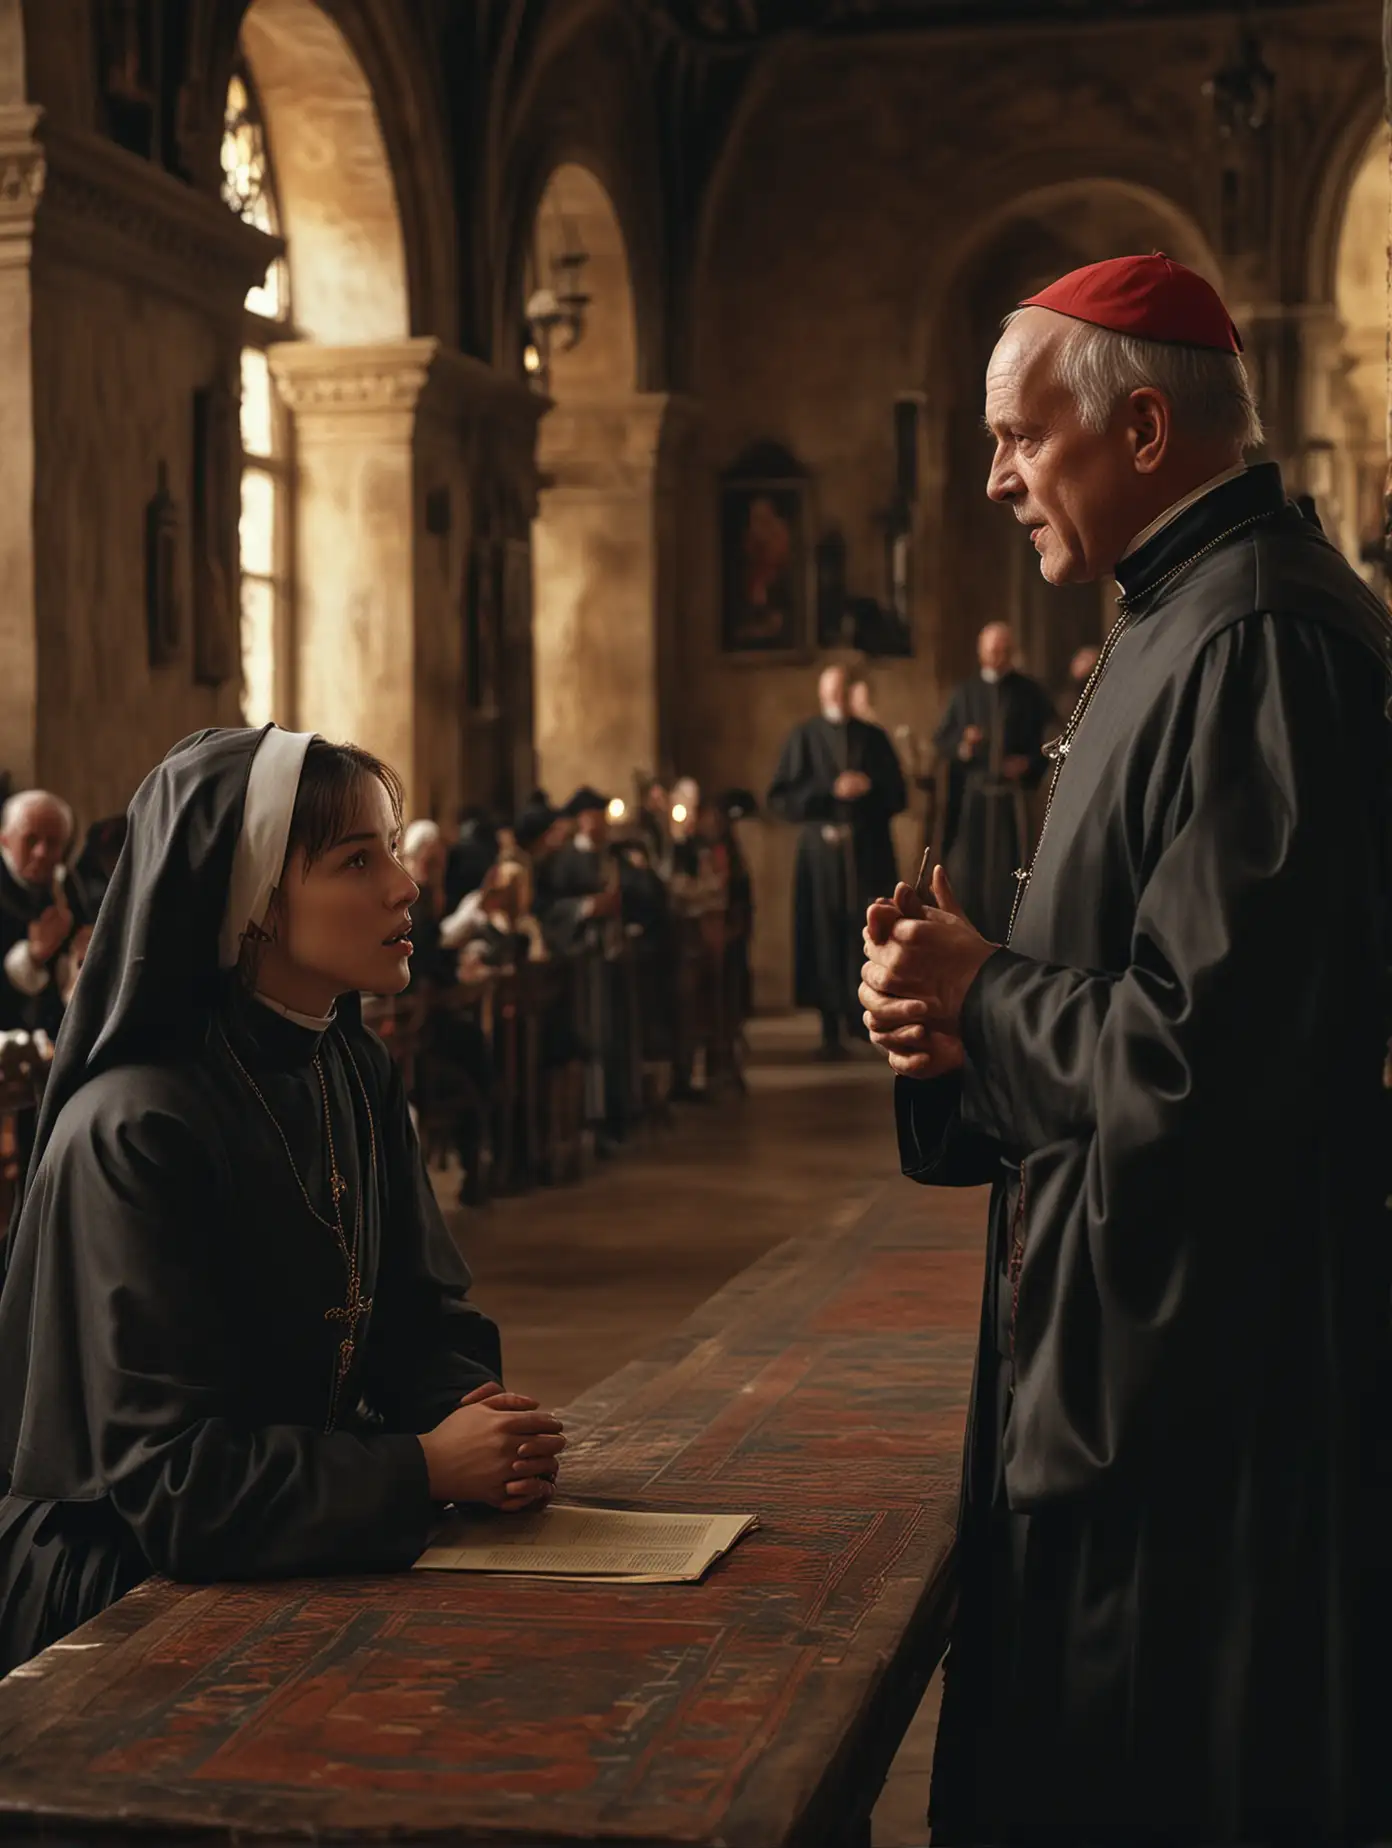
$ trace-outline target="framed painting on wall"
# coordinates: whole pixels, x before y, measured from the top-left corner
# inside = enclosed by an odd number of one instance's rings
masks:
[[[805,473],[788,453],[770,444],[749,452],[722,478],[720,505],[721,553],[721,646],[723,653],[753,659],[806,660],[808,653],[809,562],[807,545],[808,485]]]

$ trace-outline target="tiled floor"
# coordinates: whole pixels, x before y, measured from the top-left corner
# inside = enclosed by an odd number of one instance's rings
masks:
[[[815,1036],[807,1019],[755,1022],[748,1097],[679,1108],[673,1128],[653,1132],[574,1188],[540,1191],[452,1221],[475,1275],[475,1296],[501,1324],[509,1382],[558,1406],[645,1351],[737,1272],[787,1237],[844,1225],[897,1170],[888,1073],[868,1048],[844,1065],[821,1066],[810,1059]],[[917,1848],[927,1840],[925,1816],[938,1693],[936,1681],[898,1756],[873,1820],[873,1848]]]

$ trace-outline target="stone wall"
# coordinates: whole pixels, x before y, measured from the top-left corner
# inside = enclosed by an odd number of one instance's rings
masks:
[[[13,356],[18,362],[23,289],[29,289],[32,500],[11,503],[28,520],[27,560],[17,557],[17,584],[33,578],[33,611],[10,614],[28,623],[37,672],[29,700],[8,712],[3,759],[17,777],[35,779],[65,794],[86,821],[122,807],[155,759],[182,736],[207,724],[236,722],[239,692],[235,635],[225,632],[227,672],[219,685],[201,684],[195,672],[193,547],[194,399],[234,365],[241,298],[274,247],[218,204],[91,134],[36,122],[33,158],[38,186],[30,264],[10,271]],[[147,639],[147,511],[161,483],[162,469],[175,521],[174,644],[171,659],[153,666]],[[235,492],[235,418],[220,426],[222,479]],[[7,393],[6,416],[22,421],[23,392]],[[218,610],[224,626],[236,622],[231,596]],[[23,660],[24,638],[12,634],[13,663]],[[16,428],[16,459],[25,442]]]
[[[217,363],[216,338],[196,312],[125,282],[56,266],[41,271],[34,325],[35,510],[39,544],[36,566],[39,725],[35,780],[64,794],[87,821],[122,808],[148,768],[177,739],[205,725],[237,723],[238,687],[235,675],[219,688],[195,685],[191,667],[193,587],[188,532],[193,393],[210,379]],[[163,462],[185,535],[178,554],[179,650],[170,663],[151,667],[146,646],[146,509],[157,488]]]

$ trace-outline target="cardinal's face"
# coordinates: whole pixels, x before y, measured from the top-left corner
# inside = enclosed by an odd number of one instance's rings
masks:
[[[1027,309],[1012,321],[995,350],[987,372],[986,423],[997,444],[986,491],[991,499],[1009,505],[1018,521],[1028,528],[1045,580],[1057,585],[1093,581],[1111,572],[1142,521],[1135,516],[1134,453],[1124,406],[1105,431],[1085,428],[1072,395],[1056,376],[1056,351],[1071,323],[1046,309]]]

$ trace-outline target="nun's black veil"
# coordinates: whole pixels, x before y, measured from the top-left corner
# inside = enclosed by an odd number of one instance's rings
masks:
[[[35,1143],[12,1217],[0,1303],[0,1479],[10,1475],[23,1405],[34,1329],[36,1287],[42,1262],[40,1214],[24,1211],[29,1187],[63,1106],[87,1081],[116,1066],[170,1060],[201,1045],[220,989],[219,940],[251,766],[265,730],[215,729],[198,732],[176,745],[146,779],[130,803],[128,834],[95,925],[84,966],[61,1030],[39,1118]]]

